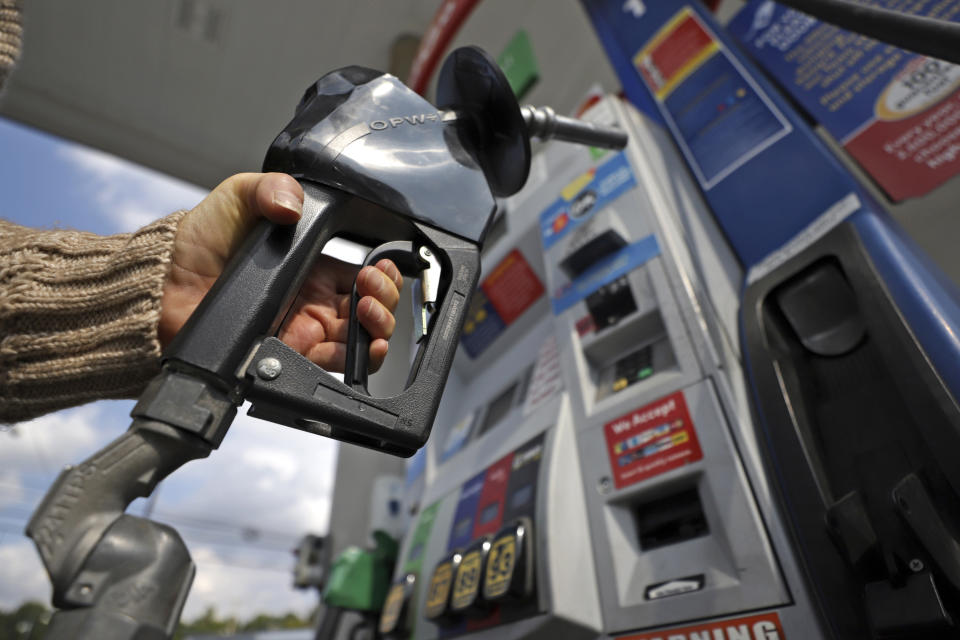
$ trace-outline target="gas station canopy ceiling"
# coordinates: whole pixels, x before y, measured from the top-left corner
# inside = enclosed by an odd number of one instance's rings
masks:
[[[402,35],[423,35],[439,5],[439,0],[277,0],[268,3],[251,0],[159,0],[138,3],[127,0],[30,0],[25,3],[24,53],[0,101],[0,114],[36,128],[101,149],[199,185],[211,187],[234,172],[258,170],[270,141],[289,119],[304,89],[326,71],[353,64],[389,70],[393,43]],[[609,91],[619,86],[577,0],[532,0],[518,4],[509,0],[488,0],[479,4],[451,45],[478,44],[497,56],[521,27],[528,32],[540,69],[541,83],[525,98],[532,102],[550,104],[562,113],[572,110],[595,81]]]

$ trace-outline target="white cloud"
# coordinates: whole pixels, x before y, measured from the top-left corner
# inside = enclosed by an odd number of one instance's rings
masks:
[[[104,404],[89,404],[80,407],[46,415],[28,422],[18,424],[2,434],[3,444],[0,448],[0,467],[7,473],[36,473],[39,465],[49,468],[39,470],[52,472],[69,463],[77,463],[91,454],[111,437],[106,429],[105,408]],[[122,425],[113,425],[114,434],[122,433]]]
[[[73,165],[75,169],[88,178],[84,188],[88,191],[87,195],[99,209],[101,215],[115,226],[117,231],[133,231],[178,209],[191,208],[206,195],[206,190],[135,164],[107,153],[78,145],[63,145],[59,151],[60,156]]]
[[[331,440],[251,418],[242,409],[219,450],[203,461],[192,462],[163,482],[156,505],[155,517],[178,528],[199,568],[183,617],[190,620],[212,606],[218,613],[244,618],[259,612],[282,613],[293,609],[302,615],[317,604],[316,592],[303,593],[292,589],[293,548],[304,533],[324,534],[328,528],[337,444]]]
[[[18,538],[13,542],[0,545],[0,576],[0,609],[9,609],[14,608],[23,602],[31,600],[49,603],[51,591],[45,571],[31,541],[24,538]]]
[[[293,538],[308,532],[323,533],[327,530],[337,443],[327,439],[249,417],[242,409],[220,449],[201,463],[191,463],[165,482],[158,508],[193,517],[213,518],[278,532],[287,532]]]
[[[199,547],[191,550],[198,567],[197,572],[191,592],[186,602],[182,619],[191,620],[202,614],[210,606],[214,607],[219,616],[234,616],[242,620],[263,612],[283,613],[291,611],[302,616],[308,613],[318,602],[317,590],[298,591],[291,588],[293,560],[279,562],[274,557],[273,562],[262,560],[254,562],[224,553],[211,547]]]
[[[24,499],[24,487],[18,473],[9,469],[0,469],[0,513],[7,507],[19,505]]]
[[[218,613],[244,618],[260,612],[279,613],[293,610],[303,615],[317,604],[316,592],[298,592],[292,588],[293,547],[303,534],[327,532],[337,444],[330,440],[251,418],[242,409],[221,447],[208,458],[190,463],[170,476],[160,487],[153,519],[170,523],[182,534],[199,568],[183,617],[190,620],[212,605]],[[35,470],[43,457],[49,477],[65,463],[78,463],[123,431],[122,417],[128,408],[124,403],[96,403],[39,418],[17,426],[13,434],[0,434],[0,488],[0,510],[11,505],[23,520],[43,494],[32,486],[24,487],[24,475],[36,483]],[[30,541],[8,533],[0,546],[0,608],[8,608],[30,598],[49,602],[48,581]],[[8,566],[3,559],[16,555],[17,562]],[[139,516],[143,502],[129,510]]]

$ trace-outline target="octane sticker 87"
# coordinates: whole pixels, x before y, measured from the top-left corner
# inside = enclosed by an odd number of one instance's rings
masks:
[[[402,609],[404,596],[404,584],[394,584],[389,591],[382,612],[379,624],[379,631],[382,633],[390,633],[396,628],[400,613]]]
[[[425,614],[427,618],[435,618],[443,614],[447,603],[453,576],[453,567],[452,562],[448,561],[437,566],[432,577],[427,601],[425,609]]]

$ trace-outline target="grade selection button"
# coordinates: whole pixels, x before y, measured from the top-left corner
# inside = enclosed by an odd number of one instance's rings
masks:
[[[388,592],[382,609],[378,627],[380,633],[385,636],[391,634],[404,635],[407,631],[407,612],[412,596],[416,578],[415,574],[410,573],[405,575],[398,581],[391,586]]]
[[[451,589],[454,577],[463,557],[459,552],[455,552],[437,564],[432,575],[427,596],[424,615],[428,619],[436,621],[445,617],[450,613],[449,609]]]
[[[495,602],[510,599],[525,599],[533,593],[533,578],[532,526],[529,518],[521,518],[500,529],[493,538],[487,560],[482,593],[484,600]]]
[[[481,538],[470,545],[463,553],[460,563],[455,572],[450,607],[451,611],[458,613],[482,609],[481,584],[483,576],[483,569],[491,544],[488,538]]]

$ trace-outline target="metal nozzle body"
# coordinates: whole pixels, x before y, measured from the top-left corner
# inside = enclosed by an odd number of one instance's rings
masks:
[[[547,106],[537,107],[530,105],[521,106],[521,112],[530,136],[545,139],[555,139],[598,147],[613,149],[621,149],[625,147],[627,142],[627,135],[622,131],[607,127],[600,127],[592,123],[557,115],[553,109]]]

